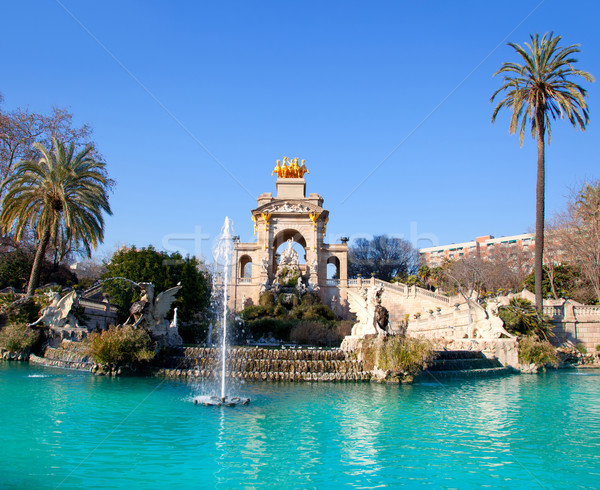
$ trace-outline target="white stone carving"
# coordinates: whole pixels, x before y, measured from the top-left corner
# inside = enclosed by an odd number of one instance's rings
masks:
[[[313,211],[313,209],[307,206],[301,204],[286,202],[282,204],[273,205],[265,208],[264,213],[276,213],[280,212],[287,213],[307,213]]]
[[[376,312],[377,306],[381,304],[381,299],[384,289],[382,285],[376,285],[361,289],[359,294],[348,290],[348,298],[350,310],[357,315],[358,322],[352,328],[351,337],[356,338],[363,338],[368,335],[384,335],[387,333],[381,328],[380,328],[376,319]]]
[[[42,310],[40,318],[27,326],[34,326],[42,323],[46,326],[52,329],[65,327],[76,328],[80,327],[77,320],[71,312],[71,310],[75,303],[77,298],[77,291],[71,291],[61,299],[60,294],[56,292],[47,293],[51,301],[50,305]]]
[[[162,345],[171,347],[176,346],[180,346],[183,342],[176,328],[172,328],[166,316],[174,301],[176,295],[182,287],[179,285],[162,292],[154,300],[154,285],[150,283],[140,283],[141,290],[141,299],[131,306],[130,311],[135,320],[134,327],[140,326],[147,330],[153,340],[157,341]]]
[[[299,265],[299,260],[298,253],[293,248],[293,239],[291,238],[287,241],[288,247],[281,254],[279,265],[282,266],[295,265]]]

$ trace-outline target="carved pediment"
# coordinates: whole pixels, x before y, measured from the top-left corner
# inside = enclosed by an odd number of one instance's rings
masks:
[[[273,214],[284,213],[295,214],[320,213],[324,210],[320,207],[306,202],[290,201],[276,201],[274,202],[268,203],[253,210],[253,214],[264,213]]]

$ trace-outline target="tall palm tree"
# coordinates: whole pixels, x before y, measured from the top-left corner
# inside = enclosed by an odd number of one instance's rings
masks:
[[[490,103],[503,91],[505,96],[495,108],[492,117],[493,124],[499,111],[504,107],[512,111],[509,130],[510,134],[514,134],[519,128],[520,143],[522,146],[526,125],[530,121],[532,137],[537,139],[538,158],[537,167],[536,200],[535,269],[535,291],[537,308],[542,309],[542,271],[544,243],[545,185],[545,136],[547,131],[549,144],[551,139],[550,119],[566,117],[573,126],[583,131],[588,121],[588,110],[585,100],[586,90],[569,79],[575,76],[579,76],[590,82],[595,81],[591,74],[573,67],[577,60],[571,56],[580,51],[577,44],[563,48],[557,45],[562,37],[546,33],[540,38],[536,32],[531,38],[531,44],[525,43],[527,50],[519,45],[512,43],[508,43],[521,57],[524,64],[505,62],[494,75],[503,74],[504,84],[491,96]]]
[[[38,241],[34,260],[27,289],[27,297],[32,296],[39,283],[40,271],[47,247],[51,239],[55,241],[64,240],[75,246],[83,246],[88,256],[97,245],[102,242],[104,221],[102,211],[111,214],[107,193],[112,181],[106,177],[105,164],[91,157],[92,147],[87,147],[75,155],[73,142],[67,148],[64,143],[52,138],[52,148],[48,149],[39,143],[34,144],[41,154],[39,161],[23,161],[16,165],[13,172],[5,182],[7,191],[3,199],[3,204],[0,216],[0,226],[5,233],[12,231],[16,240],[20,240],[25,229],[30,226],[35,230]]]

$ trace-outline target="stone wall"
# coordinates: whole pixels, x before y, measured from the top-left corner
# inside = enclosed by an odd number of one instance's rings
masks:
[[[543,312],[550,317],[554,327],[553,331],[556,336],[556,343],[562,343],[567,342],[575,344],[583,344],[589,352],[594,352],[600,343],[600,306],[577,305],[567,300],[564,304],[552,306],[544,306]]]

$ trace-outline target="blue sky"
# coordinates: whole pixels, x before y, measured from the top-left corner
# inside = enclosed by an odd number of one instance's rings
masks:
[[[307,192],[321,193],[330,212],[328,240],[385,233],[412,239],[428,237],[441,244],[466,241],[480,235],[502,236],[526,232],[534,226],[536,143],[529,137],[520,149],[517,136],[508,136],[508,113],[492,125],[489,97],[502,81],[492,76],[504,61],[517,60],[506,42],[525,43],[530,33],[552,31],[563,36],[563,45],[581,43],[579,67],[600,78],[600,3],[590,0],[565,3],[558,0],[485,2],[477,1],[281,2],[39,1],[5,3],[0,41],[4,48],[0,85],[5,110],[27,105],[33,111],[46,112],[54,105],[70,108],[79,122],[88,122],[117,186],[110,199],[114,215],[106,219],[105,242],[99,254],[108,254],[119,244],[175,246],[207,255],[227,214],[244,242],[253,240],[250,212],[259,193],[276,191],[271,169],[283,155],[307,160]],[[588,84],[591,122],[584,134],[563,121],[554,122],[552,143],[547,149],[547,215],[561,209],[571,187],[598,177],[599,84]]]

